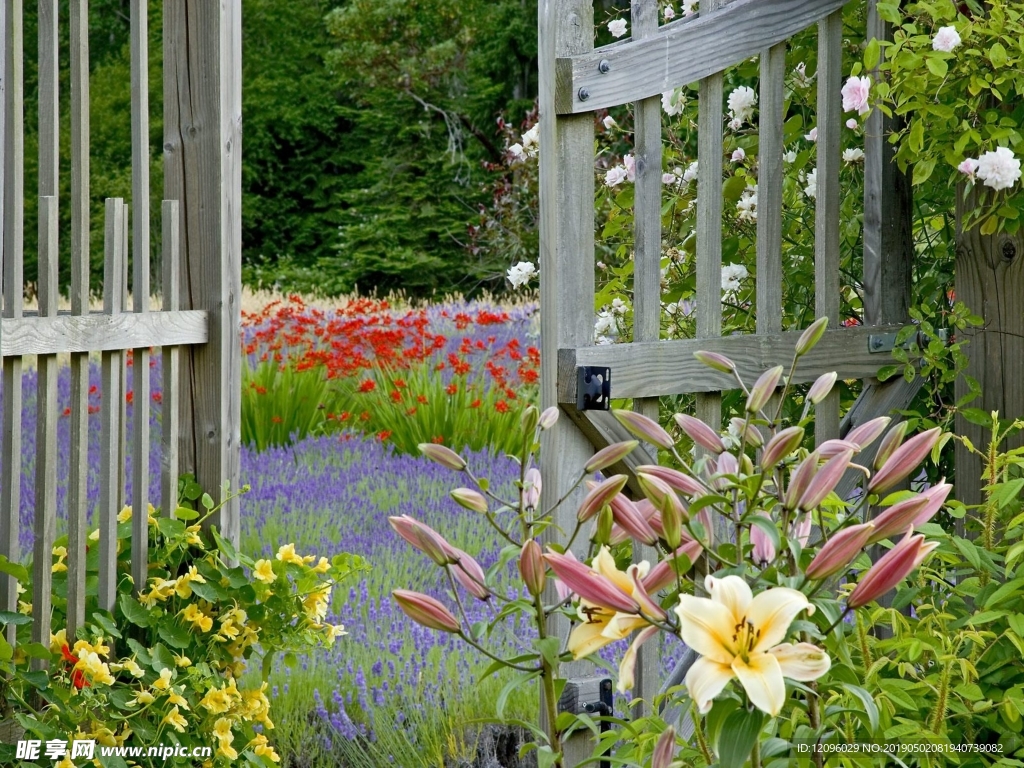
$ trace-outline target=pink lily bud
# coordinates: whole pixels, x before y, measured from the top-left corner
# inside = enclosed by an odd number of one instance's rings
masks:
[[[486,498],[480,493],[471,489],[462,487],[454,489],[450,492],[450,496],[461,506],[472,511],[480,513],[486,513],[488,508]]]
[[[666,495],[665,500],[660,509],[660,520],[662,524],[662,535],[669,547],[675,548],[680,545],[682,533],[682,525],[687,513],[674,491]]]
[[[647,417],[631,411],[618,409],[612,411],[617,420],[633,434],[643,440],[654,444],[663,449],[671,449],[674,445],[673,439],[658,423]]]
[[[791,525],[792,531],[790,535],[798,541],[801,548],[805,548],[809,540],[810,534],[812,527],[812,519],[810,513],[804,513],[797,518]]]
[[[526,509],[536,509],[540,501],[541,490],[542,486],[540,470],[535,467],[532,467],[526,471],[525,480],[525,484],[523,490],[523,504]]]
[[[621,460],[636,448],[640,443],[635,440],[631,440],[610,444],[596,453],[584,467],[584,472],[589,474],[595,472],[600,471],[616,463]]]
[[[802,356],[808,353],[821,339],[828,325],[828,317],[821,317],[810,326],[805,329],[799,338],[795,347],[796,355]]]
[[[864,423],[854,428],[847,433],[845,440],[858,446],[862,450],[876,440],[882,433],[891,421],[890,417],[885,416],[881,416]]]
[[[540,429],[545,431],[549,429],[557,422],[559,415],[559,410],[557,406],[552,406],[545,409],[541,414],[538,423]]]
[[[467,465],[465,461],[456,453],[443,445],[430,443],[426,443],[417,445],[420,452],[429,459],[443,466],[457,471],[461,471],[465,469]]]
[[[714,545],[714,529],[711,520],[711,513],[709,508],[705,507],[693,518],[693,522],[699,523],[703,528],[706,534],[707,539],[706,543],[709,548]]]
[[[866,545],[875,527],[872,523],[864,523],[845,528],[833,534],[812,560],[805,571],[805,575],[810,579],[821,580],[833,575],[847,568]]]
[[[754,448],[759,448],[763,443],[763,438],[760,431],[752,424],[747,423],[743,418],[737,417],[733,417],[730,421],[730,423],[737,434],[744,438],[745,444]]]
[[[767,471],[791,454],[799,447],[803,440],[806,431],[801,427],[789,427],[779,432],[769,439],[762,454],[761,465]]]
[[[888,459],[891,454],[900,446],[907,431],[909,424],[905,421],[897,424],[889,430],[879,445],[874,460],[874,468],[877,469],[883,465]]]
[[[680,471],[671,468],[658,465],[639,465],[635,471],[659,478],[672,488],[691,496],[701,496],[708,494],[708,489],[696,479]]]
[[[577,513],[577,517],[580,522],[588,520],[610,501],[612,497],[621,492],[627,481],[627,477],[623,475],[614,475],[598,484],[593,485],[581,504]]]
[[[679,413],[673,417],[680,429],[696,444],[716,454],[720,453],[724,450],[724,446],[718,434],[709,426],[700,420],[687,414]]]
[[[535,540],[529,538],[522,547],[518,565],[521,576],[530,594],[535,596],[540,594],[544,588],[546,580],[546,568],[541,549]]]
[[[751,389],[746,406],[747,413],[755,414],[762,410],[774,392],[779,383],[784,370],[782,366],[777,366],[766,371],[760,376]]]
[[[870,544],[904,533],[911,528],[915,519],[928,504],[930,500],[922,494],[894,504],[883,511],[872,520],[875,526],[875,530],[869,540]]]
[[[833,457],[815,474],[798,503],[799,508],[806,511],[816,508],[835,487],[848,468],[853,455],[853,451],[847,450]]]
[[[665,588],[676,582],[676,573],[673,567],[673,562],[678,560],[681,555],[685,555],[691,567],[704,551],[699,542],[694,540],[684,533],[682,545],[652,568],[643,581],[644,588],[649,593],[653,593]]]
[[[774,560],[776,553],[775,547],[769,535],[758,525],[751,525],[750,530],[750,539],[753,546],[751,556],[754,564],[761,568],[765,567]],[[759,516],[769,519],[767,514],[763,512],[759,512]]]
[[[913,526],[916,528],[932,519],[942,507],[952,489],[951,485],[944,482],[944,477],[938,484],[929,488],[922,493],[928,500],[928,504],[918,515],[913,522]]]
[[[894,451],[872,478],[868,486],[868,493],[881,493],[891,488],[907,477],[925,458],[939,439],[941,435],[941,428],[935,427],[925,432],[915,435]]]
[[[406,590],[393,590],[392,595],[403,611],[413,620],[419,624],[428,628],[453,633],[459,633],[461,629],[460,623],[444,605],[434,598],[417,592]]]
[[[833,439],[824,442],[819,445],[816,450],[823,459],[830,459],[839,454],[846,451],[850,451],[854,453],[860,452],[860,446],[847,440]]]
[[[659,477],[642,472],[637,472],[636,476],[639,484],[645,495],[653,504],[655,508],[659,508],[667,495],[675,493],[671,487],[663,480]]]
[[[639,570],[637,564],[633,564],[628,567],[627,572],[633,583],[634,587],[633,595],[639,604],[643,615],[654,619],[661,620],[665,619],[667,615],[665,611],[650,596],[647,591],[639,574]]]
[[[735,371],[735,364],[727,357],[717,353],[705,351],[698,351],[693,354],[698,361],[715,370],[723,373],[730,374]]]
[[[808,392],[807,399],[811,404],[818,405],[830,393],[837,379],[837,372],[831,372],[822,375],[813,383]]]
[[[638,633],[624,654],[619,667],[619,681],[617,685],[617,689],[621,694],[632,689],[635,683],[635,670],[639,647],[650,638],[658,633],[659,628],[655,626],[647,626]]]
[[[723,452],[719,458],[717,464],[716,473],[722,475],[738,475],[740,467],[735,455],[729,452]]]
[[[414,547],[423,552],[438,565],[444,566],[454,562],[452,555],[454,548],[439,534],[428,526],[406,515],[394,516],[388,518],[390,524],[399,535]]]
[[[676,751],[676,730],[670,725],[662,734],[656,743],[652,757],[651,768],[670,768],[672,762]]]
[[[628,531],[614,524],[614,518],[611,506],[605,505],[598,514],[595,534],[591,538],[599,544],[611,544],[613,535],[616,528],[623,533],[622,541],[628,540],[629,536]]]
[[[450,567],[452,574],[469,593],[479,600],[485,601],[492,596],[485,584],[486,576],[482,568],[476,560],[467,553],[457,548],[453,548],[457,562]]]
[[[620,493],[611,498],[610,503],[614,521],[631,536],[649,545],[656,544],[658,538],[651,526],[637,508],[633,502]],[[675,494],[669,489],[669,493]]]
[[[805,458],[791,478],[789,486],[785,497],[784,506],[791,510],[796,508],[799,501],[805,493],[817,471],[819,456],[818,452],[814,451]]]
[[[922,534],[912,535],[912,528],[903,539],[872,566],[854,589],[848,600],[848,607],[857,608],[881,597],[894,587],[921,564],[933,550],[939,546],[939,542],[930,542],[926,543]]]
[[[608,578],[573,558],[550,551],[542,556],[558,577],[574,592],[588,602],[620,612],[634,614],[639,612],[639,604]]]

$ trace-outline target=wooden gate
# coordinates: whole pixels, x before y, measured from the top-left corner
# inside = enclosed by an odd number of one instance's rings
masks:
[[[39,168],[38,311],[24,310],[24,259],[24,81],[24,0],[3,0],[0,17],[3,99],[2,140],[3,306],[0,344],[3,372],[2,472],[0,476],[0,553],[13,563],[20,560],[23,358],[34,356],[38,380],[33,565],[33,640],[49,644],[51,625],[51,566],[57,514],[57,422],[70,418],[71,448],[68,493],[68,637],[84,622],[87,501],[88,458],[90,353],[98,353],[102,374],[100,415],[102,450],[98,512],[100,559],[99,606],[112,611],[117,589],[116,519],[125,502],[144,508],[151,498],[149,418],[134,418],[133,435],[125,435],[125,399],[130,387],[136,412],[149,408],[150,348],[162,348],[162,454],[160,487],[162,514],[174,514],[179,472],[192,472],[212,495],[226,481],[238,485],[240,428],[241,156],[241,0],[165,0],[163,5],[164,197],[159,223],[161,234],[161,306],[151,306],[150,165],[154,158],[149,125],[149,2],[130,1],[132,200],[106,199],[101,311],[90,311],[90,299],[100,293],[90,283],[90,207],[93,200],[89,169],[89,0],[38,0]],[[60,161],[60,39],[70,39],[70,167]],[[136,590],[147,580],[147,514],[133,515],[132,574]],[[70,238],[70,311],[58,310],[58,256],[61,239]],[[70,355],[71,399],[65,415],[58,407],[57,378],[61,355]],[[239,534],[237,498],[210,521],[236,543]],[[0,610],[17,611],[17,584],[0,574]],[[125,461],[129,448],[133,455],[132,498],[125,499]],[[60,231],[59,205],[70,205],[70,231]],[[61,175],[70,172],[70,200],[60,200]],[[129,260],[132,268],[132,307],[126,306]],[[132,353],[131,385],[126,358]]]
[[[693,358],[693,351],[709,350],[730,356],[746,382],[790,355],[799,332],[782,325],[782,215],[784,92],[787,39],[816,24],[818,33],[817,108],[817,192],[815,210],[815,315],[830,317],[830,328],[813,352],[802,359],[796,381],[806,382],[834,369],[842,379],[865,379],[864,395],[842,425],[837,392],[816,408],[816,439],[841,437],[852,426],[907,404],[917,389],[900,381],[880,385],[872,378],[888,356],[877,355],[878,335],[896,333],[908,318],[911,254],[909,181],[893,166],[883,115],[876,110],[867,121],[864,217],[865,324],[840,328],[840,158],[843,0],[700,0],[699,14],[659,26],[657,0],[632,0],[630,24],[632,38],[594,50],[593,4],[588,0],[542,0],[540,15],[540,103],[542,382],[542,406],[559,405],[566,417],[546,433],[541,455],[544,488],[560,498],[595,449],[630,437],[608,412],[577,409],[577,370],[588,365],[611,368],[611,397],[633,399],[635,410],[657,419],[659,396],[695,392],[697,416],[711,425],[721,424],[721,391],[736,387],[732,379],[709,369]],[[756,334],[721,336],[723,71],[754,56],[760,56],[758,193],[756,245]],[[633,103],[635,175],[634,206],[634,337],[631,343],[594,346],[594,110]],[[662,161],[661,93],[699,82],[696,290],[697,339],[660,341],[660,296]],[[651,643],[640,651],[636,694],[650,703],[665,675]],[[640,449],[612,471],[630,474],[630,467],[654,462],[655,451]],[[589,745],[569,742],[565,764],[574,765],[589,755]],[[887,31],[868,0],[869,37],[885,38]],[[562,507],[558,527],[571,531],[578,497]],[[586,677],[588,665],[570,664],[567,677]],[[554,629],[564,637],[570,627],[562,619]]]

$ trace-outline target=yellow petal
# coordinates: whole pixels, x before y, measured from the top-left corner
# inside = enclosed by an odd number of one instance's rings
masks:
[[[648,639],[659,631],[658,627],[649,626],[639,633],[629,647],[620,662],[617,689],[620,693],[624,693],[634,687],[635,679],[635,668],[638,649]]]
[[[806,682],[816,680],[830,668],[831,660],[825,651],[810,643],[799,643],[795,645],[784,643],[773,648],[768,652],[778,660],[783,676],[797,681]]]
[[[805,595],[796,590],[783,587],[777,587],[764,591],[753,598],[746,614],[748,620],[759,634],[753,652],[764,652],[780,643],[785,637],[794,618],[801,610],[808,609],[810,605]]]
[[[736,632],[736,620],[726,606],[713,600],[686,595],[682,595],[675,610],[680,620],[680,632],[683,642],[699,654],[723,664],[730,664],[734,655],[733,636]]]
[[[568,644],[568,649],[576,660],[586,657],[614,641],[601,635],[607,622],[596,622],[594,623],[584,623],[575,627],[570,634]]]
[[[747,583],[740,576],[730,575],[719,579],[709,575],[705,580],[705,587],[712,600],[727,607],[735,618],[734,623],[738,623],[746,615],[752,599],[752,593]]]
[[[627,594],[632,594],[633,588],[632,581],[627,574],[617,569],[614,560],[607,546],[602,546],[598,554],[592,562],[592,568],[609,579],[621,590]]]
[[[766,653],[756,653],[751,655],[747,663],[740,656],[733,660],[732,669],[742,684],[752,704],[759,709],[774,717],[780,712],[785,701],[785,684],[778,660],[773,655]]]
[[[707,658],[699,658],[693,665],[687,673],[685,681],[689,694],[696,704],[701,713],[706,713],[711,709],[714,699],[735,675],[731,667],[727,664],[722,664]]]
[[[649,626],[647,621],[635,615],[620,613],[616,613],[605,626],[602,632],[602,636],[610,640],[617,640],[625,638],[635,630]]]

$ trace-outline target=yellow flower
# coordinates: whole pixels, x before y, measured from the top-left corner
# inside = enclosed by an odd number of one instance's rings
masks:
[[[129,522],[132,518],[132,506],[126,506],[118,513],[117,518],[118,522],[121,523]]]
[[[296,553],[294,543],[280,546],[276,556],[278,560],[287,563],[292,563],[300,565],[304,563],[303,558]]]
[[[205,578],[198,573],[196,566],[190,566],[189,571],[178,579],[175,583],[175,591],[178,596],[183,599],[189,598],[192,594],[191,583],[197,583],[206,584]]]
[[[53,556],[58,557],[57,562],[52,565],[51,571],[54,573],[67,571],[67,567],[64,561],[67,556],[67,549],[63,546],[55,546],[52,551]]]
[[[82,671],[90,680],[95,685],[113,685],[115,681],[107,664],[101,661],[97,653],[90,651],[86,651],[79,656],[79,660],[75,665],[75,669]]]
[[[199,704],[213,714],[222,714],[228,712],[237,703],[241,702],[241,696],[236,687],[234,679],[232,679],[227,687],[221,688],[210,688]]]
[[[336,638],[349,634],[344,629],[344,624],[332,625],[328,623],[324,627],[328,642],[333,643]]]
[[[157,690],[169,690],[170,688],[173,672],[170,668],[165,668],[160,672],[160,676],[153,682],[152,687]]]
[[[176,666],[181,667],[188,667],[192,665],[192,661],[187,657],[183,655],[175,656],[174,658]]]
[[[89,541],[96,542],[99,540],[99,530],[100,529],[96,528],[89,534],[88,539]]]
[[[156,509],[152,503],[147,503],[147,510],[148,524],[152,525],[156,525],[158,521],[155,516],[156,514]]]
[[[248,747],[252,747],[254,752],[258,756],[268,757],[272,762],[280,762],[280,758],[273,747],[269,744],[265,734],[257,734],[255,738],[249,743]]]
[[[313,571],[317,573],[326,573],[330,567],[330,563],[326,557],[320,557],[317,565],[313,567]]]
[[[253,575],[259,580],[265,583],[271,583],[276,580],[276,575],[273,570],[271,561],[264,559],[260,559],[255,564]]]
[[[168,697],[168,700],[171,704],[180,706],[184,710],[189,711],[189,706],[187,700],[183,698],[180,694],[176,692],[172,689]]]
[[[731,575],[720,579],[707,576],[704,583],[710,598],[682,595],[676,608],[683,641],[701,656],[686,674],[685,682],[692,699],[703,713],[710,711],[714,699],[734,677],[738,678],[753,705],[772,716],[780,712],[786,700],[785,678],[803,682],[814,681],[830,668],[830,658],[824,651],[809,643],[782,643],[793,620],[800,611],[812,612],[815,608],[800,591],[783,587],[770,588],[753,597],[750,587],[741,577]]]
[[[113,747],[117,745],[117,741],[113,732],[108,727],[99,727],[89,735],[104,746]]]
[[[232,725],[230,719],[222,717],[216,720],[213,733],[219,740],[225,740],[229,742],[233,741]]]
[[[144,676],[145,672],[137,663],[133,658],[125,660],[122,664],[121,667],[129,672],[133,677],[140,677]]]
[[[194,605],[190,603],[181,613],[186,621],[191,622],[193,626],[203,632],[211,631],[213,624],[212,618],[206,615]]]
[[[130,729],[126,723],[123,727],[122,731],[117,734],[115,738],[118,746],[123,746],[125,742],[129,739],[133,732],[131,728]]]
[[[161,578],[154,578],[151,582],[151,587],[150,592],[145,595],[140,595],[140,602],[146,607],[153,607],[156,602],[167,600],[174,594],[177,584],[177,580],[169,580]]]
[[[327,584],[303,598],[303,606],[310,620],[316,623],[320,623],[326,616],[328,610],[331,593],[331,585]]]
[[[195,546],[202,546],[202,541],[199,535],[201,529],[201,525],[193,525],[186,528],[186,543]]]
[[[220,740],[218,746],[218,753],[230,760],[234,760],[238,758],[238,754],[236,750],[231,747],[231,742],[228,740]]]
[[[110,652],[110,647],[104,644],[102,639],[98,639],[95,645],[85,640],[77,640],[72,651],[74,655],[81,657],[84,653],[91,652],[101,656],[108,656]]]
[[[218,640],[226,642],[230,640],[234,640],[239,634],[239,629],[229,617],[228,619],[224,621],[219,631],[214,637]]]
[[[32,605],[33,604],[18,600],[18,612],[19,612],[25,615],[31,615],[32,611]]]
[[[184,717],[180,715],[178,707],[174,706],[162,720],[162,724],[167,724],[172,726],[179,732],[184,732],[188,723]]]
[[[50,641],[50,650],[54,653],[60,653],[63,646],[68,644],[66,636],[66,629],[62,628],[55,634],[51,634]]]
[[[128,702],[128,706],[135,706],[139,704],[146,705],[153,703],[155,701],[155,697],[149,692],[141,689],[137,694],[136,698]]]
[[[55,764],[55,768],[76,768],[75,763],[72,762],[70,758],[70,750],[65,752],[64,757],[61,761]]]

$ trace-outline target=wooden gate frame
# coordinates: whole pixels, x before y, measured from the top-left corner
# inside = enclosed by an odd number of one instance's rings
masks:
[[[784,76],[786,40],[817,23],[819,36],[815,258],[816,315],[830,317],[830,328],[816,348],[802,359],[795,381],[806,382],[835,369],[843,379],[865,379],[865,388],[858,405],[841,425],[836,392],[816,407],[816,440],[839,437],[855,425],[908,404],[920,383],[878,382],[873,378],[884,361],[868,347],[871,335],[896,333],[908,319],[912,253],[910,183],[893,163],[886,118],[877,110],[867,119],[864,229],[865,325],[839,328],[840,159],[843,0],[702,0],[699,14],[658,27],[656,0],[632,0],[632,37],[594,50],[593,6],[590,0],[541,0],[539,18],[540,100],[540,240],[542,339],[541,407],[558,405],[565,417],[542,436],[541,469],[545,491],[560,499],[594,450],[631,436],[607,413],[577,410],[577,369],[582,366],[611,367],[613,398],[634,398],[635,410],[657,419],[660,395],[697,393],[697,416],[710,424],[721,423],[721,391],[736,387],[732,379],[697,362],[691,353],[705,349],[730,356],[747,382],[791,354],[799,332],[782,331],[782,267],[781,232]],[[721,337],[721,186],[723,70],[760,55],[759,177],[756,256],[758,313],[755,334]],[[594,346],[594,110],[635,102],[635,159],[634,342]],[[696,287],[697,339],[660,341],[661,177],[661,93],[699,81],[698,156],[715,158],[698,166]],[[649,703],[661,687],[661,664],[650,644],[641,649],[635,694]],[[566,765],[575,765],[590,755],[591,744],[571,738],[565,746]],[[559,509],[554,529],[571,530],[581,491]],[[653,461],[654,450],[641,448],[611,471],[632,475],[631,467]],[[868,0],[868,36],[885,39],[889,32]],[[583,677],[589,668],[584,662],[565,665],[563,676]],[[550,630],[565,638],[570,623],[557,616]]]
[[[0,337],[4,390],[0,509],[0,554],[18,562],[21,459],[22,356],[37,355],[39,378],[34,570],[33,641],[50,643],[50,567],[56,517],[57,354],[70,353],[72,382],[68,568],[68,636],[84,621],[89,352],[101,352],[103,381],[100,528],[99,606],[112,611],[116,594],[116,517],[124,502],[126,350],[133,350],[134,401],[147,408],[150,347],[163,347],[162,513],[173,514],[179,471],[191,471],[213,496],[226,480],[236,490],[239,482],[241,357],[240,334],[241,266],[241,0],[163,0],[165,202],[162,208],[162,310],[150,310],[150,161],[148,79],[148,0],[131,0],[132,188],[133,308],[125,307],[129,239],[127,207],[119,198],[106,200],[105,262],[102,312],[89,312],[90,233],[88,0],[70,0],[71,124],[71,312],[57,312],[59,155],[58,0],[39,0],[39,312],[23,310],[24,188],[23,0],[1,0],[3,118],[0,122],[3,240],[0,262],[4,285]],[[132,573],[136,591],[146,583],[149,418],[138,418],[131,440],[134,456],[133,501],[144,509],[133,516]],[[239,504],[236,496],[207,521],[237,545],[239,535]],[[15,580],[0,574],[0,610],[17,610]]]

